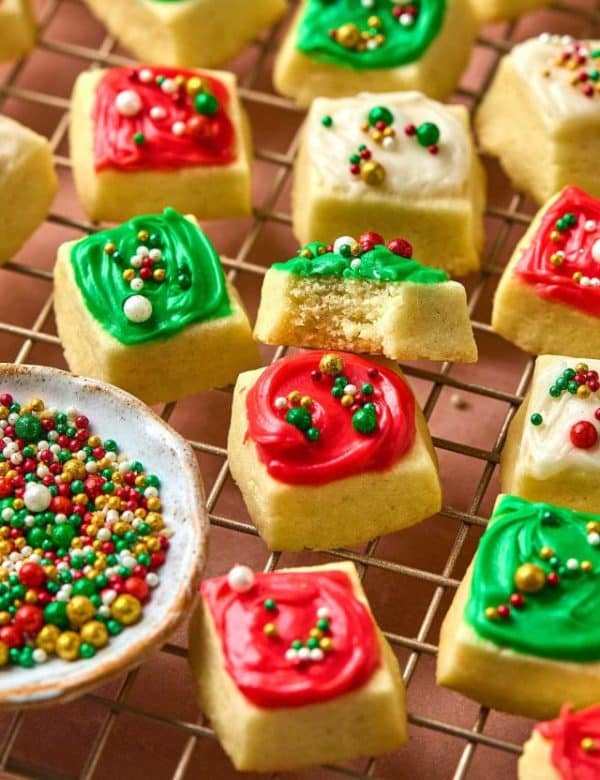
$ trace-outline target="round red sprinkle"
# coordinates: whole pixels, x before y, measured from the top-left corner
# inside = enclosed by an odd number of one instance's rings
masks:
[[[586,375],[582,374],[577,374],[574,376],[574,380],[577,384],[582,385],[586,383],[587,379]]]
[[[377,368],[373,367],[373,368],[368,369],[367,374],[370,379],[375,379],[379,376],[379,372]]]
[[[510,615],[510,608],[506,605],[500,605],[497,609],[498,616],[505,619],[509,617]]]
[[[30,562],[25,562],[22,566],[19,572],[19,578],[22,584],[29,588],[39,588],[46,582],[46,576],[43,567],[36,563]]]
[[[406,240],[402,238],[396,238],[391,240],[388,244],[388,249],[397,255],[407,258],[411,258],[413,251],[412,245]]]
[[[18,608],[14,616],[14,620],[15,624],[22,632],[32,634],[38,633],[44,624],[44,618],[42,610],[38,607],[34,605],[27,604]]]
[[[551,586],[555,586],[559,584],[560,580],[559,576],[556,572],[552,572],[548,574],[546,578],[546,582]]]
[[[143,602],[147,600],[149,596],[149,586],[144,580],[136,576],[131,576],[126,579],[124,583],[124,588],[126,592]]]
[[[583,420],[576,423],[571,427],[570,434],[570,440],[575,447],[583,449],[588,449],[592,447],[596,444],[598,437],[597,429],[591,422]]]
[[[5,625],[0,628],[0,641],[4,642],[10,648],[20,647],[22,645],[23,641],[22,633],[18,627],[13,625]]]
[[[511,606],[519,609],[523,607],[525,603],[524,597],[519,593],[513,593],[510,598],[510,602]]]
[[[358,239],[358,243],[363,251],[368,251],[374,246],[379,245],[383,245],[385,242],[382,236],[378,233],[373,231],[369,231],[361,234]]]
[[[414,136],[416,133],[417,127],[413,124],[408,124],[404,127],[404,131],[407,136]]]
[[[12,395],[11,395],[7,393],[0,395],[0,403],[4,406],[9,406],[13,403],[13,399]]]

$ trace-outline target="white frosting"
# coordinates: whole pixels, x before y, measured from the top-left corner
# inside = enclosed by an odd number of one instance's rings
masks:
[[[528,85],[547,118],[555,120],[569,120],[595,116],[600,120],[600,92],[593,97],[588,97],[581,92],[581,85],[575,86],[570,81],[578,71],[589,69],[593,64],[584,65],[574,70],[555,65],[557,58],[568,45],[571,39],[567,37],[553,36],[547,34],[526,41],[514,47],[510,55],[511,60],[516,69]],[[600,41],[594,40],[580,41],[589,51],[600,48]],[[546,77],[545,72],[550,72]]]
[[[403,93],[360,94],[355,97],[336,99],[319,98],[314,101],[307,122],[307,143],[309,158],[315,170],[326,185],[343,190],[354,196],[359,196],[367,190],[407,196],[436,196],[457,195],[463,191],[470,172],[471,143],[469,135],[462,123],[447,107],[416,92]],[[371,187],[349,172],[349,158],[360,144],[366,144],[372,153],[372,158],[386,169],[386,178],[383,184]],[[394,116],[395,142],[388,148],[376,143],[361,128],[366,121],[370,110],[377,106],[387,106]],[[415,139],[404,134],[406,124],[418,125],[425,122],[435,123],[440,128],[439,153],[434,156]],[[331,128],[323,127],[321,120],[323,116],[329,116],[334,120]]]
[[[525,422],[520,452],[524,470],[539,480],[549,479],[557,473],[576,470],[600,473],[600,440],[590,449],[577,448],[571,443],[570,432],[573,425],[581,421],[588,421],[595,425],[600,433],[600,423],[595,419],[594,412],[600,405],[600,399],[597,393],[592,393],[586,400],[566,391],[558,399],[550,396],[549,389],[566,368],[574,368],[577,363],[583,362],[587,364],[589,369],[600,372],[600,360],[568,358],[559,357],[542,371],[536,372],[531,392],[527,418]],[[542,415],[543,421],[541,425],[535,427],[530,421],[530,415],[537,412]]]

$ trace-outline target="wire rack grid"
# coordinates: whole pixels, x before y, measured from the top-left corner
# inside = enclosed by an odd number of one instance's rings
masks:
[[[511,776],[528,723],[515,730],[484,708],[470,707],[463,712],[461,698],[447,694],[442,716],[434,717],[421,705],[422,661],[431,682],[437,628],[486,520],[484,516],[507,428],[527,386],[533,363],[513,350],[508,354],[492,331],[485,315],[499,274],[517,235],[529,224],[534,207],[518,194],[509,191],[492,163],[491,178],[505,194],[487,207],[486,216],[490,237],[481,274],[468,281],[469,307],[483,360],[511,362],[511,383],[489,381],[493,373],[474,374],[447,363],[437,366],[414,364],[402,366],[415,384],[427,418],[434,422],[440,409],[458,416],[462,398],[469,397],[477,410],[484,404],[496,404],[503,413],[494,415],[484,442],[466,443],[458,436],[434,435],[434,443],[443,463],[446,456],[475,466],[462,499],[446,505],[435,522],[448,524],[448,544],[436,565],[427,566],[419,556],[406,564],[396,549],[377,539],[358,550],[331,550],[300,560],[347,559],[355,562],[371,596],[370,572],[381,576],[387,587],[398,588],[405,595],[422,583],[428,586],[427,598],[420,600],[413,632],[385,628],[385,634],[400,657],[409,694],[411,742],[422,756],[432,743],[428,739],[441,740],[441,760],[420,771],[418,760],[409,754],[324,767],[301,775],[313,778],[466,778]],[[143,666],[80,700],[70,715],[63,712],[74,704],[37,714],[18,712],[0,718],[0,776],[43,778],[164,777],[180,780],[195,776],[229,778],[237,776],[216,746],[214,733],[200,715],[195,719],[191,705],[182,709],[140,702],[135,685],[146,680]],[[271,168],[269,183],[231,258],[224,260],[230,278],[242,285],[249,276],[255,283],[247,294],[254,295],[267,266],[260,261],[261,235],[271,227],[289,236],[291,223],[286,196],[303,114],[290,102],[273,94],[265,75],[285,21],[251,43],[252,56],[241,65],[241,96],[250,113],[265,112],[293,130],[284,149],[266,142],[255,149],[256,163]],[[103,65],[123,65],[132,61],[119,53],[113,37],[105,35],[93,45],[53,34],[57,20],[66,13],[75,25],[85,12],[77,0],[48,0],[40,3],[40,33],[35,53],[0,73],[0,110],[13,112],[19,102],[40,111],[50,109],[56,118],[49,136],[63,185],[70,180],[70,161],[66,149],[69,97],[29,86],[26,78],[29,61],[38,54],[49,55],[78,69]],[[0,350],[14,363],[56,361],[59,345],[52,323],[51,267],[26,252],[0,271]],[[248,540],[250,554],[269,571],[282,565],[282,554],[266,552],[238,502],[224,501],[225,511],[220,508],[222,495],[231,488],[225,447],[183,427],[202,464],[210,460],[207,483],[207,506],[214,534],[226,533],[232,558]],[[523,33],[518,24],[505,24],[486,29],[476,42],[480,57],[472,87],[468,79],[455,96],[475,110],[493,75],[500,58]],[[106,760],[115,750],[113,739],[124,734],[126,739],[157,726],[177,739],[160,741],[170,760],[156,756],[151,769],[135,770],[121,757],[114,766]],[[591,37],[600,31],[600,0],[567,0],[554,4],[545,19],[557,30]],[[17,280],[36,293],[36,308],[30,324],[19,324],[1,294]],[[71,208],[61,209],[60,201],[44,229],[65,229],[79,236],[97,229]],[[93,725],[74,760],[62,760],[70,749],[65,730],[88,718]],[[185,638],[177,635],[150,664],[160,671],[162,661],[174,661],[185,667]],[[53,722],[65,741],[51,750],[42,741],[32,746],[31,732],[50,731]],[[162,417],[178,426],[178,404],[161,407]],[[228,408],[230,393],[217,390],[208,402]],[[284,347],[265,353],[270,361],[286,353]],[[154,676],[158,700],[164,691]],[[417,529],[424,545],[429,532]],[[137,755],[147,747],[136,745]],[[201,398],[195,404],[202,414]]]

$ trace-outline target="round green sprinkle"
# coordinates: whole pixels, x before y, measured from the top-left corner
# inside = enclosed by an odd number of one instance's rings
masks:
[[[535,426],[537,426],[541,425],[543,421],[543,416],[539,413],[533,413],[530,418],[530,422]]]
[[[333,124],[333,120],[331,116],[327,115],[326,115],[321,118],[321,123],[324,127],[329,128],[331,128]]]

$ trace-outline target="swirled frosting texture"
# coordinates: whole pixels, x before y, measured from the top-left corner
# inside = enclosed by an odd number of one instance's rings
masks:
[[[355,597],[350,579],[344,572],[303,571],[257,574],[251,589],[244,593],[233,592],[225,577],[206,580],[200,589],[208,606],[219,637],[227,671],[237,687],[252,703],[262,708],[294,707],[323,702],[353,691],[367,683],[380,663],[379,645],[372,618],[364,604]],[[328,611],[332,646],[320,661],[299,662],[286,658],[286,652],[294,641],[309,635],[317,620],[317,611],[324,608]],[[267,635],[263,629],[268,622],[276,626],[276,635]],[[268,599],[275,601],[276,611],[268,611],[264,605]]]
[[[427,50],[438,35],[443,25],[447,5],[446,0],[415,0],[413,6],[419,11],[414,24],[403,26],[392,12],[399,6],[391,0],[377,0],[367,8],[360,0],[308,0],[299,25],[296,44],[299,51],[317,61],[355,69],[382,69],[398,67],[417,61]],[[347,24],[354,24],[363,32],[369,30],[369,17],[378,16],[381,23],[378,30],[384,37],[384,43],[374,48],[367,47],[361,51],[344,47],[330,35],[330,31]]]
[[[70,256],[74,276],[87,308],[103,329],[125,345],[139,344],[173,336],[192,324],[227,316],[232,312],[224,275],[218,255],[207,237],[196,224],[172,209],[166,209],[163,215],[143,216],[137,217],[113,229],[96,233],[74,244]],[[145,282],[141,294],[151,302],[152,314],[146,322],[133,322],[124,314],[125,301],[137,293],[122,276],[141,243],[161,249],[160,267],[165,271],[164,281],[159,282],[152,279]],[[105,251],[108,244],[113,244],[118,252],[119,261]],[[148,233],[147,241],[140,241],[140,231]]]
[[[479,544],[465,617],[480,637],[491,641],[498,646],[541,657],[573,661],[596,661],[600,659],[600,549],[588,540],[587,523],[600,521],[599,516],[580,513],[541,503],[534,503],[512,496],[501,496],[488,527]],[[511,609],[509,617],[488,618],[486,610],[508,602],[515,589],[515,574],[522,564],[533,564],[543,570],[546,576],[555,573],[560,581],[553,585],[547,582],[538,592],[526,594],[523,607]],[[591,570],[570,569],[568,561],[590,562]],[[542,552],[545,547],[553,551],[556,561],[546,558]]]
[[[560,716],[554,720],[537,724],[536,729],[546,740],[552,741],[551,756],[552,764],[559,773],[562,780],[597,780],[600,776],[600,706],[594,706],[578,712],[573,712],[567,704],[561,712]],[[591,750],[584,750],[585,740],[592,740],[595,747]]]
[[[373,393],[369,398],[376,408],[377,428],[369,434],[359,433],[352,425],[352,410],[342,406],[339,399],[332,396],[332,378],[324,375],[318,382],[311,377],[312,372],[317,371],[324,352],[311,351],[278,361],[265,369],[248,393],[246,402],[248,435],[256,447],[258,456],[274,479],[291,484],[319,485],[370,471],[382,471],[391,467],[409,452],[415,440],[415,403],[411,391],[401,377],[392,371],[350,353],[338,353],[344,360],[344,375],[349,383],[360,389],[364,383],[372,383]],[[277,409],[277,398],[285,398],[295,391],[312,398],[312,424],[321,432],[318,441],[310,441],[303,432],[286,421],[285,414]],[[369,375],[371,369],[377,370],[377,377],[372,379]]]

